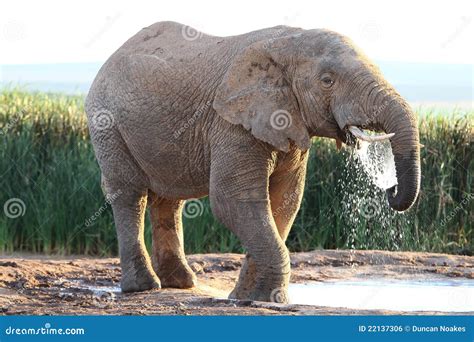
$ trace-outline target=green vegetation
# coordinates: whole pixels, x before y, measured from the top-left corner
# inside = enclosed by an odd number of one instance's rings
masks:
[[[0,172],[1,178],[0,207],[0,252],[27,251],[46,253],[106,255],[118,253],[110,205],[105,201],[100,186],[100,173],[89,141],[82,97],[23,92],[19,90],[6,90],[0,93]],[[288,246],[292,252],[319,248],[373,248],[430,251],[471,254],[474,250],[473,130],[474,114],[434,116],[423,113],[420,125],[421,141],[425,146],[422,150],[422,190],[418,203],[406,214],[394,214],[381,199],[374,215],[360,215],[360,202],[367,198],[383,198],[384,194],[367,184],[366,179],[354,176],[360,172],[349,151],[337,152],[334,142],[327,139],[317,139],[312,149],[303,204],[288,240]],[[207,200],[202,199],[203,207],[196,218],[184,218],[186,249],[188,253],[242,251],[239,242],[229,231],[214,221]],[[150,230],[147,222],[146,239],[150,242]]]

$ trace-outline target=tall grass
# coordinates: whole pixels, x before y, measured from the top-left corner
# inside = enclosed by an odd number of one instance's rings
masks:
[[[105,201],[100,186],[100,174],[88,136],[82,97],[26,92],[19,90],[6,90],[0,93],[0,171],[1,181],[0,204],[4,208],[0,213],[0,252],[27,251],[46,253],[108,255],[117,255],[117,245],[110,205]],[[349,151],[337,152],[333,142],[326,139],[316,139],[311,150],[305,194],[302,206],[287,242],[289,249],[293,251],[311,250],[317,248],[375,248],[445,252],[470,254],[474,251],[473,238],[474,232],[473,163],[473,114],[435,116],[423,114],[420,126],[421,141],[425,146],[422,150],[422,181],[420,198],[408,214],[397,215],[385,208],[375,216],[367,218],[360,215],[358,205],[348,205],[348,199],[362,187],[367,196],[384,196],[366,184],[361,185],[354,181],[357,170]],[[213,219],[207,199],[202,199],[203,207],[197,217],[184,218],[185,230],[185,247],[188,253],[242,251],[241,246],[236,237]],[[150,244],[150,231],[147,219],[146,240]],[[12,211],[12,201],[20,211]]]

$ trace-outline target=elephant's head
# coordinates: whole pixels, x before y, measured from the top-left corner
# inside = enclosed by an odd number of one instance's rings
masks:
[[[223,118],[232,123],[242,125],[257,138],[270,144],[281,151],[288,151],[290,139],[304,150],[310,148],[310,137],[315,136],[327,137],[348,143],[357,139],[371,139],[361,129],[366,129],[386,133],[381,139],[390,139],[395,161],[398,182],[397,186],[387,190],[389,204],[394,210],[403,211],[409,208],[417,198],[420,180],[419,139],[416,117],[408,105],[394,89],[384,79],[376,67],[345,37],[327,30],[292,31],[285,35],[253,43],[237,55],[217,91],[213,107]]]

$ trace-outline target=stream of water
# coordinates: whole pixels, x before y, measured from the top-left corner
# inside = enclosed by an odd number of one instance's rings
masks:
[[[359,148],[349,152],[346,159],[343,176],[339,180],[339,191],[342,195],[342,213],[341,218],[344,222],[347,238],[346,247],[353,249],[378,249],[391,250],[410,249],[411,243],[416,237],[413,230],[413,212],[401,213],[392,210],[388,203],[385,190],[397,184],[394,156],[389,141],[370,143],[359,141]]]
[[[388,189],[397,184],[394,158],[390,144],[388,141],[383,142],[371,143],[359,141],[359,149],[355,149],[355,154],[361,164],[364,171],[372,182],[379,188],[383,190]]]

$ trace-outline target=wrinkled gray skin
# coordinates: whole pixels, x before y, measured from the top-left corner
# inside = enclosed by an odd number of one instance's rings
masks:
[[[350,143],[354,137],[346,131],[349,125],[395,134],[391,141],[396,163],[398,189],[387,190],[390,207],[399,211],[407,210],[416,200],[420,179],[419,140],[416,118],[407,104],[383,78],[379,72],[347,38],[328,30],[306,30],[281,26],[230,37],[216,37],[203,34],[192,37],[187,36],[196,33],[178,23],[160,22],[141,30],[112,55],[97,75],[86,101],[90,133],[102,174],[103,186],[111,200],[118,237],[122,274],[121,286],[123,291],[143,291],[161,286],[184,288],[196,285],[196,278],[185,259],[181,218],[184,200],[209,195],[213,214],[238,237],[248,252],[238,283],[231,294],[231,298],[286,302],[290,270],[290,261],[285,241],[300,205],[303,193],[310,140],[314,136],[334,138],[338,142]],[[153,244],[151,260],[144,246],[144,214],[148,202],[153,228]]]

